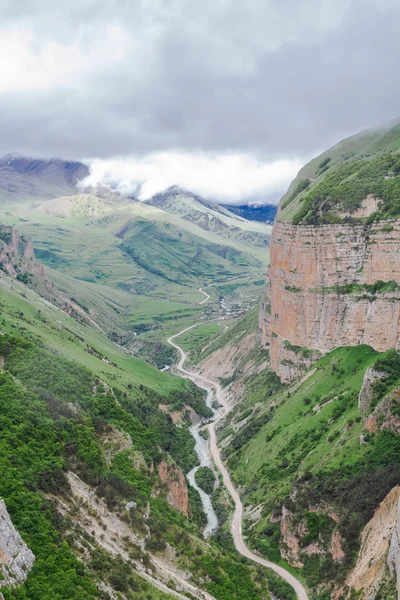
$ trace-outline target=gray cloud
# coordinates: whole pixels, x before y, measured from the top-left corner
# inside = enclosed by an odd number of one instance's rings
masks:
[[[44,0],[40,3],[29,1],[0,5],[0,96],[1,125],[0,152],[18,150],[36,155],[54,155],[77,158],[140,155],[162,151],[228,153],[246,154],[269,161],[285,158],[307,158],[347,135],[399,116],[400,81],[397,75],[400,53],[398,33],[400,25],[400,5],[394,0],[339,1],[327,0],[218,0],[179,0],[129,3],[125,1],[72,0],[60,10],[60,4]]]

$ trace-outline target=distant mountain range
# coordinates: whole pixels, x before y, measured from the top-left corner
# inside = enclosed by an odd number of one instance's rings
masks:
[[[278,207],[274,205],[251,206],[245,205],[236,206],[232,205],[225,205],[225,208],[232,213],[248,220],[270,224],[274,222]]]
[[[136,303],[138,296],[148,296],[158,302],[167,295],[169,300],[198,299],[198,287],[245,276],[249,295],[256,298],[261,288],[249,281],[261,282],[268,261],[271,227],[263,223],[252,222],[191,192],[174,186],[144,203],[99,186],[82,191],[77,183],[88,175],[88,169],[83,163],[51,159],[36,159],[13,154],[0,158],[0,223],[17,228],[23,236],[31,239],[38,259],[47,267],[53,269],[52,280],[80,303],[95,312],[97,321],[102,328],[119,332],[129,329],[133,320],[129,315],[132,302]],[[109,298],[115,298],[116,290],[122,295],[121,306],[110,311]]]
[[[88,168],[83,163],[58,159],[35,159],[15,153],[11,153],[0,158],[0,197],[2,202],[17,202],[36,199],[43,200],[71,194],[77,191],[77,182],[85,178],[88,174]]]
[[[88,167],[83,163],[76,161],[68,161],[54,158],[48,159],[32,158],[16,153],[10,153],[0,158],[0,198],[2,203],[32,201],[47,201],[57,198],[71,196],[81,192],[77,186],[78,182],[84,179],[89,173]],[[272,224],[278,207],[270,205],[257,207],[243,206],[222,206],[207,200],[192,192],[173,186],[164,192],[153,196],[146,204],[157,207],[173,214],[185,213],[187,219],[188,213],[192,211],[194,202],[201,213],[217,213],[229,217],[233,214],[247,220]],[[96,190],[90,189],[90,193],[102,198],[116,200],[118,195],[99,186]],[[86,203],[84,198],[80,193],[80,198]],[[192,207],[188,210],[192,198]],[[78,209],[75,202],[75,213]],[[60,201],[56,205],[60,207]],[[65,213],[65,207],[61,211]]]

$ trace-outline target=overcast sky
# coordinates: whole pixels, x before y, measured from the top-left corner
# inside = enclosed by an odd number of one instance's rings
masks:
[[[396,0],[107,0],[68,0],[67,4],[50,0],[20,0],[14,3],[0,0],[0,95],[1,121],[0,152],[20,151],[35,156],[49,155],[85,160],[92,164],[92,181],[111,181],[144,197],[174,182],[221,201],[277,200],[302,163],[345,136],[400,116],[400,79],[397,72],[400,61],[400,2]]]

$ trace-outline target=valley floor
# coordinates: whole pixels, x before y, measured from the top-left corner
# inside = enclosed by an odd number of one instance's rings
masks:
[[[187,357],[186,352],[174,340],[185,333],[198,325],[193,325],[170,337],[167,342],[180,352],[180,358],[177,368],[183,377],[191,379],[195,384],[209,392],[213,392],[222,409],[218,417],[208,425],[208,429],[210,437],[210,449],[211,455],[218,469],[222,476],[223,482],[234,502],[235,506],[235,510],[231,525],[231,530],[236,549],[243,556],[255,562],[272,570],[293,587],[296,593],[298,600],[308,600],[308,596],[306,591],[302,584],[290,573],[285,569],[278,565],[270,561],[264,559],[252,552],[247,546],[244,540],[242,530],[243,508],[242,502],[238,493],[232,483],[229,473],[222,460],[215,429],[218,420],[226,416],[232,407],[228,400],[227,396],[219,382],[211,380],[184,368]]]

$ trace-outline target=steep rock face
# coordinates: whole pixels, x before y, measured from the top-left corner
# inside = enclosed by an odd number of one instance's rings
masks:
[[[167,501],[172,507],[177,509],[186,516],[188,516],[188,491],[185,478],[181,470],[173,465],[169,465],[166,460],[163,459],[158,466],[158,471],[161,481],[167,486],[168,490]]]
[[[397,511],[396,522],[392,534],[387,561],[391,575],[396,577],[398,597],[400,597],[400,499],[397,504]]]
[[[284,381],[290,381],[303,372],[317,357],[339,346],[368,344],[378,351],[399,347],[400,319],[400,221],[382,221],[371,224],[345,224],[313,226],[309,225],[295,225],[279,222],[275,224],[271,244],[271,266],[267,274],[266,301],[261,316],[263,342],[270,351],[271,366]]]
[[[362,386],[359,393],[358,400],[358,408],[363,411],[367,411],[370,405],[372,399],[373,393],[373,384],[378,380],[385,376],[387,374],[384,372],[376,371],[373,366],[372,367],[368,367],[364,375]]]
[[[44,276],[44,272],[43,265],[36,261],[31,240],[25,238],[19,235],[18,232],[11,227],[4,225],[0,225],[0,268],[10,276],[14,278],[23,277],[26,273],[30,275]]]
[[[289,562],[293,567],[300,568],[304,567],[304,565],[300,558],[300,538],[307,532],[307,528],[303,522],[295,526],[292,520],[292,516],[289,510],[283,507],[281,523],[280,526],[282,538],[282,543],[280,547],[280,551],[283,558]]]
[[[376,511],[373,517],[366,526],[362,534],[360,551],[354,568],[349,575],[346,581],[349,591],[354,590],[358,592],[360,600],[373,600],[377,593],[386,574],[387,565],[393,575],[400,572],[400,554],[398,542],[399,524],[400,515],[399,511],[400,493],[400,486],[396,486],[385,498]],[[336,598],[342,597],[343,589],[336,596]]]
[[[400,433],[400,418],[397,414],[396,409],[398,405],[400,396],[400,389],[395,389],[387,394],[378,404],[370,415],[365,419],[364,428],[367,432],[374,433],[386,429],[396,433]]]
[[[9,515],[4,501],[0,498],[0,572],[2,576],[0,583],[0,587],[11,586],[17,585],[25,581],[35,559],[34,555],[22,539],[12,522]]]

